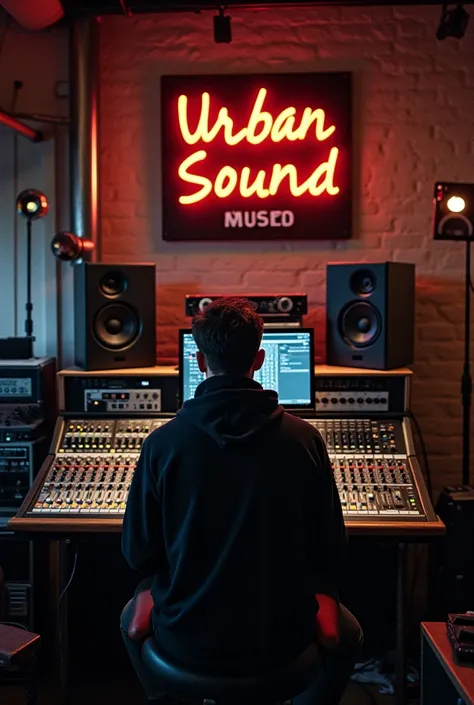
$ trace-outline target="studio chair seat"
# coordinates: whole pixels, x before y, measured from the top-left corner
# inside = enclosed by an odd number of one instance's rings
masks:
[[[156,677],[157,681],[169,695],[188,701],[220,705],[274,705],[291,702],[292,698],[304,691],[314,680],[320,667],[320,656],[317,646],[312,644],[292,662],[277,669],[255,675],[221,676],[193,671],[180,664],[164,652],[153,637],[149,637],[144,644],[142,652],[142,660],[145,665]]]
[[[142,654],[142,661],[150,673],[156,678],[157,692],[165,692],[172,697],[185,701],[207,705],[277,705],[291,702],[293,698],[305,691],[315,680],[321,668],[321,660],[320,649],[316,644],[312,644],[294,660],[276,669],[257,674],[224,676],[196,671],[181,664],[164,651],[152,635],[151,620],[151,613],[153,602],[150,592],[146,590],[137,597],[133,616],[129,626],[128,633],[130,638],[137,641],[143,641]],[[316,620],[316,632],[320,643],[330,648],[337,643],[339,638],[338,605],[331,597],[317,595],[320,607]]]

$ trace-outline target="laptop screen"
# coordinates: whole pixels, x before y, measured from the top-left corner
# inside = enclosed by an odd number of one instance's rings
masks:
[[[265,361],[261,369],[255,373],[254,379],[266,389],[272,389],[278,393],[280,403],[287,408],[296,409],[314,409],[314,329],[275,329],[264,331],[261,346],[266,352]],[[204,374],[200,372],[196,358],[197,347],[190,330],[180,330],[180,351],[179,370],[181,403],[195,396],[196,387],[205,379]]]

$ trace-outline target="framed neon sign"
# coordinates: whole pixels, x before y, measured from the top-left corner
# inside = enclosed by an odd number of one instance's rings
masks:
[[[163,239],[169,241],[279,240],[329,240],[350,238],[352,233],[352,79],[350,73],[164,76],[161,85],[162,137]]]

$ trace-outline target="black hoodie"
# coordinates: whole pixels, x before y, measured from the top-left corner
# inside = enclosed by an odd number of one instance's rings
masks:
[[[325,446],[318,432],[311,425],[285,412],[279,404],[277,394],[244,377],[215,376],[199,384],[195,398],[186,402],[173,420],[150,435],[145,442],[130,491],[123,527],[122,550],[130,566],[148,577],[153,575],[154,631],[167,651],[185,664],[210,670],[256,669],[285,662],[304,649],[314,637],[315,592],[336,595],[346,538],[340,504]]]

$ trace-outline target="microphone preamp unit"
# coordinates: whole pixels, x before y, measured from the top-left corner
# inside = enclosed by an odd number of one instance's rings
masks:
[[[307,312],[307,298],[306,294],[252,294],[244,295],[240,294],[235,296],[249,300],[258,314],[261,315],[266,324],[301,323],[302,318]],[[190,294],[185,296],[185,315],[188,317],[193,317],[205,310],[210,303],[222,297],[222,295],[214,294]]]

